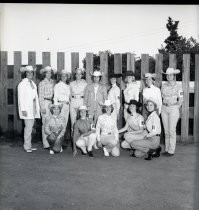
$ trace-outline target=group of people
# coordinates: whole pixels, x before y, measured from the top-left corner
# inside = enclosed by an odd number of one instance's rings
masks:
[[[74,80],[67,85],[67,81],[70,77],[70,73],[64,69],[59,72],[59,80],[56,85],[51,75],[56,71],[50,66],[43,68],[40,71],[44,78],[38,85],[38,92],[36,84],[33,81],[33,76],[36,69],[31,66],[20,67],[20,72],[24,74],[25,78],[18,84],[18,105],[20,118],[24,120],[24,151],[29,152],[36,150],[31,143],[31,136],[35,118],[42,118],[42,137],[43,147],[49,150],[50,154],[58,153],[63,151],[62,145],[63,143],[69,116],[71,120],[71,129],[73,141],[73,154],[75,157],[78,153],[77,147],[81,150],[82,155],[87,155],[94,158],[93,149],[97,149],[102,148],[105,156],[111,155],[117,158],[120,154],[120,148],[133,151],[131,156],[136,157],[143,157],[147,160],[160,156],[161,149],[160,145],[161,123],[161,119],[163,124],[165,136],[165,150],[164,155],[169,157],[174,155],[176,143],[176,127],[179,117],[179,110],[182,104],[183,98],[183,94],[182,87],[176,83],[176,74],[180,73],[179,69],[168,68],[164,74],[166,74],[167,82],[162,85],[161,90],[154,85],[156,74],[146,73],[143,78],[145,85],[142,91],[139,85],[133,71],[126,71],[125,75],[119,74],[108,74],[110,84],[109,88],[100,82],[104,74],[95,68],[92,74],[92,81],[89,85],[83,78],[84,70],[77,67],[74,76]],[[118,130],[118,123],[121,106],[121,99],[122,93],[117,83],[117,78],[124,77],[126,86],[123,92],[124,96],[124,112],[125,126]],[[123,141],[120,142],[121,137]]]

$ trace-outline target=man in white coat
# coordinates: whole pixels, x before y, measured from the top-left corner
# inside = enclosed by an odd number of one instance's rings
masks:
[[[23,146],[25,151],[30,153],[34,150],[38,150],[37,149],[32,147],[31,140],[32,140],[31,136],[35,118],[40,118],[40,112],[39,101],[37,92],[37,88],[36,84],[32,80],[34,72],[36,69],[31,66],[25,66],[27,67],[22,67],[20,68],[20,72],[25,74],[26,77],[19,83],[18,88],[18,103],[19,115],[20,119],[23,119],[25,124],[24,133],[24,144]]]

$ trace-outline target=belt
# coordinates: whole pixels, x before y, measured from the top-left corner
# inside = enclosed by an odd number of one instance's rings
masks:
[[[52,98],[44,98],[44,100],[47,100],[52,101]]]
[[[160,134],[156,134],[156,136],[160,136]]]
[[[111,132],[107,133],[102,133],[102,135],[111,135]]]
[[[67,101],[58,101],[59,103],[63,103],[68,105],[70,103]]]
[[[177,105],[177,102],[173,104],[163,103],[163,105],[168,107],[172,106]]]
[[[77,95],[73,95],[72,98],[79,99],[80,98],[84,98],[84,96]]]

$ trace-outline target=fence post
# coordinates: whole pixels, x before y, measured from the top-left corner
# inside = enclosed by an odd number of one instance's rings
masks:
[[[184,94],[184,98],[182,106],[182,110],[181,125],[181,141],[184,142],[188,142],[189,128],[189,90],[190,72],[190,54],[183,54],[183,75],[182,86]]]
[[[47,66],[50,66],[51,64],[51,58],[50,60],[51,57],[50,52],[42,52],[42,66],[43,68]]]
[[[169,67],[174,68],[176,68],[177,63],[176,60],[176,54],[170,54],[169,57]]]
[[[3,132],[7,131],[8,127],[8,122],[7,101],[7,52],[5,51],[1,51],[0,57],[0,126]]]
[[[71,55],[71,75],[73,75],[75,71],[76,68],[79,68],[79,53],[77,52],[72,52]]]
[[[155,67],[155,71],[156,75],[155,84],[157,87],[161,88],[162,83],[162,79],[163,63],[163,54],[156,54],[155,59],[156,60]]]
[[[195,75],[194,92],[194,142],[198,142],[199,136],[199,108],[198,110],[199,104],[199,54],[196,54],[195,57]]]
[[[20,133],[22,132],[22,120],[20,120],[18,110],[18,93],[17,89],[19,82],[20,84],[21,78],[21,72],[20,74],[19,70],[21,66],[22,59],[22,55],[20,51],[15,51],[14,54],[14,91],[15,95],[14,100],[14,107],[15,105],[14,110],[15,108],[14,112],[15,116],[14,114],[14,127],[17,132]]]
[[[35,66],[36,68],[36,52],[30,51],[28,53],[28,65],[30,65],[34,67]],[[36,71],[33,77],[33,80],[36,81]],[[37,72],[37,69],[36,70]]]
[[[108,52],[100,52],[100,70],[103,74],[102,79],[102,83],[106,85],[108,85]]]
[[[89,85],[91,82],[91,74],[93,71],[93,53],[86,53],[86,80]]]
[[[131,71],[135,72],[135,54],[127,53],[127,70],[131,70]]]
[[[141,54],[141,74],[140,87],[141,91],[144,89],[145,85],[142,79],[144,76],[144,74],[149,72],[149,55],[147,54]]]
[[[63,52],[57,52],[57,73],[60,72],[61,72],[61,69],[62,71],[65,67],[65,53]]]

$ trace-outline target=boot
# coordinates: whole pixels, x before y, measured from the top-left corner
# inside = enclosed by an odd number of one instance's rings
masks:
[[[150,150],[147,152],[148,157],[145,158],[145,160],[151,160],[153,158],[153,154],[154,154],[156,150],[152,149],[148,149]]]
[[[155,154],[152,156],[156,158],[159,157],[160,157],[161,147],[159,146],[156,150]]]

